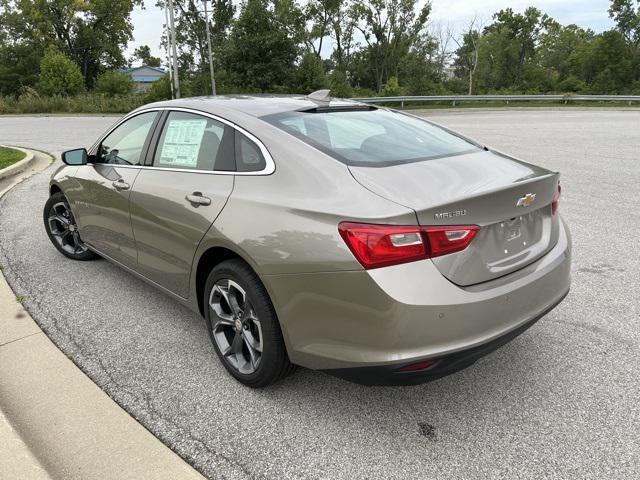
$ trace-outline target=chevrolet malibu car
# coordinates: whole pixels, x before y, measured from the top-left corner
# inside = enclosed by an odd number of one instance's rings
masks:
[[[90,148],[67,151],[62,157],[65,164],[53,174],[44,213],[45,228],[54,246],[65,256],[79,261],[103,257],[146,281],[204,316],[215,352],[228,372],[243,384],[254,387],[267,386],[289,374],[296,365],[324,371],[363,384],[418,384],[459,370],[523,332],[562,300],[570,287],[570,234],[559,214],[559,174],[507,156],[415,116],[393,110],[318,95],[277,97],[241,96],[184,99],[146,105],[123,117]]]

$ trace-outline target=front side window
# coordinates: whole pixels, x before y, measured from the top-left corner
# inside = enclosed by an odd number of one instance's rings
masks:
[[[170,112],[163,128],[155,153],[153,165],[159,167],[211,171],[216,170],[234,170],[232,129],[224,124],[211,118],[184,112]]]
[[[141,165],[141,158],[145,142],[156,117],[158,112],[147,112],[131,118],[120,125],[102,140],[96,159],[96,163],[101,163],[127,165]]]
[[[298,112],[288,112],[262,117],[262,119],[288,132],[340,161],[349,165],[366,166],[384,166],[421,161],[476,151],[481,148],[476,145],[428,122],[402,113],[380,109],[370,110],[362,110]]]

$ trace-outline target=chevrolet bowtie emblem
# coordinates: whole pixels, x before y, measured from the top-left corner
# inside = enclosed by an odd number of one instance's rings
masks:
[[[527,207],[531,205],[535,200],[536,196],[537,195],[533,193],[529,193],[524,196],[518,199],[516,206],[519,207]]]

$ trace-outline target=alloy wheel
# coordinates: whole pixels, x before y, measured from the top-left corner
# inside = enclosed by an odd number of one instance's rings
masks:
[[[75,255],[86,252],[89,248],[81,241],[77,225],[68,205],[64,202],[58,202],[52,206],[49,212],[48,221],[49,229],[53,237],[61,249],[70,254]]]
[[[241,374],[249,375],[256,372],[262,358],[263,346],[263,336],[260,322],[245,290],[236,282],[230,279],[220,279],[213,286],[209,300],[209,305],[212,314],[211,325],[215,342],[220,352],[227,363]]]

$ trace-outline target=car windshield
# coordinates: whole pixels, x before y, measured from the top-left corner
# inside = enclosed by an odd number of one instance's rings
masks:
[[[480,147],[426,121],[398,112],[381,109],[368,110],[291,112],[269,115],[263,119],[348,165],[367,166],[384,166],[421,161],[477,151]]]

